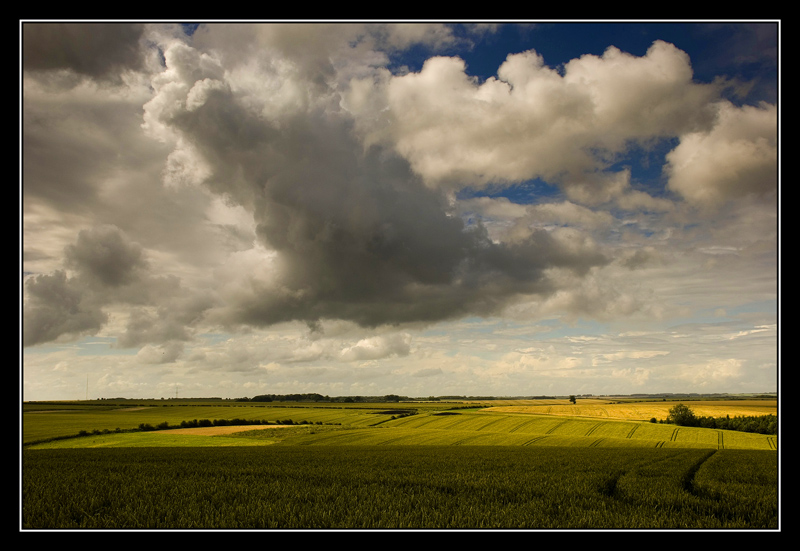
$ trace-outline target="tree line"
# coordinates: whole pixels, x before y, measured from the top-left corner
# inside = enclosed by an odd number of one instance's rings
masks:
[[[681,403],[670,408],[666,423],[684,426],[730,430],[763,434],[776,435],[778,430],[778,416],[770,414],[761,416],[734,416],[716,417],[697,416],[691,408]]]
[[[258,395],[251,398],[244,397],[235,399],[236,401],[245,402],[331,402],[351,403],[362,402],[368,403],[375,402],[393,402],[406,401],[411,400],[407,397],[391,394],[382,396],[364,397],[359,396],[351,397],[332,397],[315,393],[298,393],[294,394],[270,394]]]

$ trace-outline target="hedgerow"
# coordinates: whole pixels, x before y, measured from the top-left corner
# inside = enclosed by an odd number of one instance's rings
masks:
[[[771,414],[760,416],[739,416],[718,418],[705,416],[696,416],[690,407],[683,404],[678,404],[671,409],[665,422],[683,426],[706,428],[775,435],[778,433],[778,417]]]

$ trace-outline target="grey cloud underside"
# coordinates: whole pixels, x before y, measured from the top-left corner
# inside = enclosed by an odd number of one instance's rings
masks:
[[[139,43],[145,28],[143,24],[98,23],[89,24],[81,23],[30,23],[22,25],[22,65],[24,70],[39,72],[58,70],[67,70],[79,75],[102,80],[118,80],[120,73],[125,70],[136,70],[142,68],[143,58]]]
[[[130,240],[120,229],[113,226],[100,226],[79,232],[75,243],[65,248],[65,267],[71,271],[58,270],[51,274],[35,274],[25,281],[26,300],[23,312],[23,345],[27,347],[56,340],[61,337],[73,338],[77,336],[95,334],[109,321],[108,307],[123,305],[131,311],[125,329],[118,337],[118,347],[140,346],[147,343],[165,343],[171,341],[185,341],[191,338],[192,329],[211,305],[208,295],[186,291],[177,276],[155,276],[140,245]]]
[[[107,315],[95,306],[86,304],[82,290],[71,283],[64,271],[57,271],[52,274],[43,274],[27,281],[26,288],[28,299],[24,308],[22,334],[25,347],[56,340],[64,334],[70,335],[91,334],[101,329],[108,320]]]
[[[247,114],[229,91],[215,91],[199,109],[183,112],[170,122],[206,158],[214,173],[207,183],[213,190],[253,210],[260,244],[278,254],[280,271],[276,285],[254,285],[246,299],[228,308],[229,322],[262,325],[291,320],[345,319],[364,325],[440,320],[468,314],[492,314],[519,294],[546,293],[550,288],[543,271],[553,266],[583,272],[606,261],[599,252],[564,253],[550,235],[543,230],[516,244],[499,244],[490,240],[483,226],[466,227],[462,219],[449,213],[445,195],[424,186],[405,160],[376,146],[365,151],[352,137],[346,121],[320,113],[294,118],[277,125]]]
[[[79,233],[76,243],[67,247],[65,253],[68,267],[75,268],[98,282],[102,285],[116,287],[132,281],[136,276],[137,271],[146,268],[146,264],[141,247],[126,240],[122,234],[114,227],[98,227],[91,230]]]

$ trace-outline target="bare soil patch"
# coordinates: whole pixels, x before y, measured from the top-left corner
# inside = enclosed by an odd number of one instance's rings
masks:
[[[159,433],[197,435],[211,436],[216,435],[222,435],[253,430],[258,430],[274,428],[289,428],[289,425],[244,425],[240,426],[225,426],[203,427],[175,429],[160,430],[154,432]]]

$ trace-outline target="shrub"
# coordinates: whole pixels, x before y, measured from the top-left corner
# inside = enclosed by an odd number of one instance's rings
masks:
[[[667,420],[669,422],[681,426],[692,426],[696,424],[696,420],[694,412],[687,406],[681,403],[679,403],[669,410],[669,414]]]

